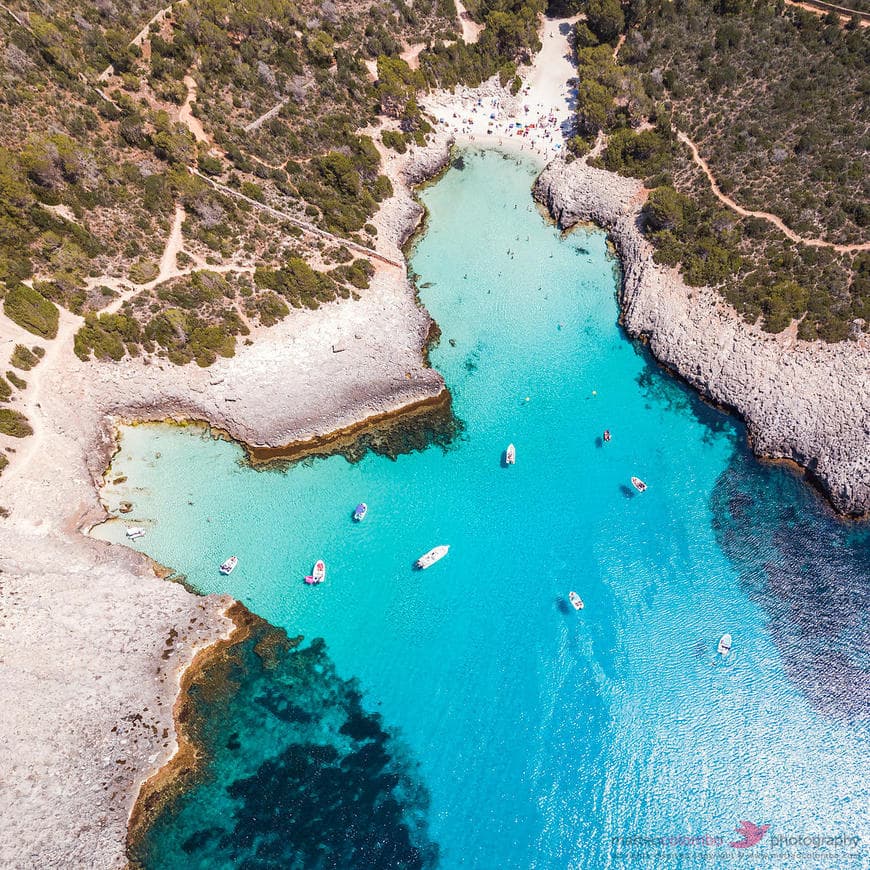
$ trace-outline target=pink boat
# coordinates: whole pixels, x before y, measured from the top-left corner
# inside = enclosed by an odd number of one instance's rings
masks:
[[[318,560],[313,567],[312,574],[305,577],[305,582],[310,585],[315,585],[323,582],[326,574],[326,568],[323,560]]]

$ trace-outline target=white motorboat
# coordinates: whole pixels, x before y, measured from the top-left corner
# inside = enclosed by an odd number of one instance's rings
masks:
[[[231,556],[225,561],[221,565],[219,570],[221,574],[228,575],[234,570],[238,563],[238,558],[235,556]]]
[[[414,566],[419,569],[426,569],[444,557],[447,553],[449,549],[449,545],[441,545],[434,548],[418,559]]]
[[[638,478],[634,476],[631,477],[631,482],[635,489],[639,492],[643,493],[647,488],[647,484]]]
[[[362,503],[358,504],[354,511],[353,516],[353,520],[357,522],[362,521],[365,517],[368,511],[367,503]]]
[[[322,583],[325,579],[326,573],[326,568],[324,560],[317,560],[313,567],[312,574],[305,577],[305,582],[310,585],[314,585]]]
[[[718,646],[718,653],[724,657],[731,651],[732,645],[732,637],[730,633],[725,633],[720,639]]]
[[[578,594],[574,591],[570,591],[568,597],[570,602],[574,608],[574,609],[578,611],[584,609],[584,604],[582,600]]]
[[[516,450],[514,444],[510,443],[507,447],[505,453],[505,465],[511,465],[515,464],[516,458]]]
[[[140,527],[132,527],[126,530],[126,537],[129,539],[134,540],[142,537],[146,534],[144,529]]]

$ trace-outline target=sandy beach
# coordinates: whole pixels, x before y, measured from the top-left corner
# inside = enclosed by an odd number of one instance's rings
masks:
[[[421,103],[437,121],[439,131],[453,137],[458,144],[506,148],[527,153],[546,162],[564,153],[565,141],[571,130],[576,95],[569,82],[577,75],[568,39],[572,26],[579,19],[575,17],[563,19],[544,19],[541,34],[542,49],[531,66],[518,70],[524,84],[514,97],[494,78],[476,89],[457,87],[454,92],[436,92],[421,99]]]
[[[11,463],[0,478],[0,505],[10,513],[0,524],[0,652],[4,706],[0,734],[0,761],[8,785],[0,793],[0,865],[123,867],[126,824],[140,785],[176,750],[171,712],[182,673],[200,648],[228,634],[227,598],[193,596],[181,586],[158,578],[150,562],[132,551],[103,544],[81,534],[105,516],[95,491],[113,448],[114,426],[117,420],[167,419],[207,421],[252,446],[277,447],[318,437],[444,394],[442,376],[425,366],[421,351],[431,325],[403,271],[382,263],[361,299],[333,302],[315,311],[297,310],[275,327],[255,331],[252,344],[207,369],[159,362],[83,363],[71,352],[80,319],[62,310],[59,334],[53,341],[39,341],[0,314],[0,363],[7,363],[15,343],[45,346],[45,359],[27,375],[28,387],[11,405],[28,416],[35,433],[25,440],[0,436]],[[522,70],[523,88],[514,98],[492,80],[478,89],[432,94],[421,101],[439,123],[431,146],[401,155],[381,150],[396,192],[376,217],[379,251],[395,259],[422,213],[409,188],[445,165],[450,144],[513,148],[548,163],[561,155],[573,104],[568,80],[575,74],[568,50],[569,21],[545,21],[542,51],[531,68]],[[760,346],[781,362],[772,377],[792,377],[807,370],[791,363],[811,357],[805,342],[790,346],[741,323],[733,331],[751,331],[752,343],[714,346],[718,364],[703,376],[716,378],[734,353],[757,354]],[[757,427],[749,427],[763,452],[810,463],[813,455],[781,452],[759,421]],[[818,410],[802,405],[792,417],[794,427],[815,431]],[[690,343],[706,356],[704,324],[694,317]],[[738,324],[738,317],[719,301],[724,323]],[[687,307],[696,297],[673,275]],[[722,401],[750,415],[731,392]],[[635,214],[642,201],[634,185],[631,208]],[[647,300],[657,298],[654,285],[644,285]],[[667,354],[654,339],[653,351],[668,362]],[[692,365],[691,349],[682,354],[688,370]],[[803,439],[799,450],[812,450],[812,440]],[[748,379],[742,389],[757,390]]]

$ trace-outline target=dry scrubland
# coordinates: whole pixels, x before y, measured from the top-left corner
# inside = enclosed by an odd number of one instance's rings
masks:
[[[609,139],[596,165],[643,179],[653,189],[645,227],[656,245],[658,261],[680,267],[690,285],[715,287],[749,320],[777,333],[795,323],[800,338],[834,341],[861,336],[870,320],[870,251],[866,250],[870,194],[867,65],[870,54],[870,30],[779,3],[701,0],[666,2],[592,0],[583,6],[589,16],[575,29],[578,58],[578,134],[572,143],[577,154],[586,152],[602,130]],[[771,212],[811,246],[791,240],[767,220],[741,216],[714,196],[708,181],[677,136],[678,130],[689,135],[709,164],[722,191],[748,210]],[[851,246],[853,250],[837,251],[835,245]]]

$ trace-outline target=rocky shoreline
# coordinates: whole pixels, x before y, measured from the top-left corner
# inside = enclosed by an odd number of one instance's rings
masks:
[[[870,514],[870,346],[852,341],[833,345],[771,335],[744,321],[711,288],[689,288],[677,271],[654,263],[651,247],[640,230],[640,211],[646,195],[640,182],[588,166],[584,161],[552,161],[534,184],[534,195],[564,230],[580,222],[592,222],[608,230],[622,261],[623,279],[619,294],[623,325],[630,336],[646,341],[656,359],[699,391],[704,398],[736,413],[745,421],[752,450],[762,459],[794,461],[817,484],[839,514],[859,518]]]
[[[184,676],[198,652],[226,640],[233,628],[228,597],[194,595],[178,584],[165,581],[149,559],[127,548],[107,545],[81,534],[106,516],[96,492],[115,449],[117,422],[155,420],[204,421],[256,451],[293,448],[328,450],[337,431],[355,437],[367,426],[393,424],[407,410],[417,417],[427,408],[448,414],[450,396],[440,375],[425,364],[425,346],[433,326],[403,270],[379,265],[370,287],[359,299],[332,303],[315,311],[296,310],[282,323],[254,335],[254,343],[207,369],[156,362],[84,363],[71,353],[77,320],[62,310],[60,330],[24,395],[35,435],[9,446],[12,461],[0,480],[0,504],[8,514],[0,522],[0,690],[8,702],[0,716],[0,764],[6,775],[0,795],[0,865],[125,867],[127,826],[142,784],[174,758],[179,747],[173,714]],[[401,262],[401,248],[419,224],[423,211],[402,177],[421,178],[441,168],[450,157],[446,141],[408,156],[393,168],[396,193],[377,218],[381,251]],[[11,322],[0,319],[5,339],[28,341]]]
[[[28,390],[36,431],[31,444],[22,446],[0,481],[0,503],[12,513],[0,525],[0,629],[4,697],[15,699],[0,719],[0,762],[12,786],[0,792],[0,865],[124,867],[126,824],[141,784],[176,751],[172,714],[184,672],[198,651],[229,636],[228,599],[197,596],[155,577],[150,561],[130,551],[86,539],[79,533],[104,516],[95,491],[115,447],[117,420],[202,420],[263,453],[305,442],[321,445],[340,429],[356,434],[360,425],[450,397],[439,374],[425,365],[423,350],[433,324],[403,271],[381,265],[360,301],[337,302],[316,311],[294,311],[287,320],[254,336],[254,343],[206,370],[130,360],[119,363],[83,363],[71,354],[72,322],[63,311],[57,353],[38,367],[40,382]],[[794,460],[812,474],[840,512],[860,516],[870,508],[870,349],[854,344],[835,346],[787,342],[746,326],[712,290],[687,288],[673,271],[655,265],[637,223],[644,192],[637,181],[558,160],[550,164],[535,184],[535,195],[563,227],[590,220],[609,230],[622,258],[624,274],[620,297],[626,331],[648,342],[655,356],[712,401],[736,410],[746,421],[753,446],[760,456]],[[430,146],[401,155],[382,153],[396,192],[376,216],[380,251],[398,260],[424,214],[411,188],[435,176],[449,163],[452,137],[438,130]]]

